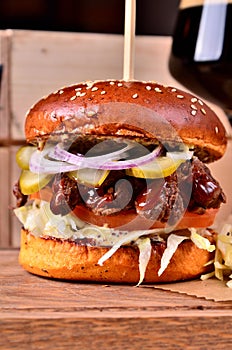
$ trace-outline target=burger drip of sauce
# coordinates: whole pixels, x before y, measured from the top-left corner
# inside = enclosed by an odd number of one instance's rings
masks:
[[[135,202],[136,212],[147,219],[156,220],[161,222],[165,222],[169,221],[171,225],[175,223],[182,215],[184,211],[184,202],[181,196],[176,173],[174,173],[168,177],[152,181],[150,185],[140,193]]]

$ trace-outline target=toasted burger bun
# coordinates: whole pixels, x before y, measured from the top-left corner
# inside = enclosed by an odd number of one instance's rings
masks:
[[[195,146],[195,152],[200,160],[207,162],[216,160],[224,154],[226,146],[226,137],[224,127],[214,112],[203,102],[196,97],[186,92],[171,87],[163,86],[154,82],[128,81],[106,81],[86,82],[63,88],[42,99],[28,111],[25,126],[26,141],[36,143],[42,139],[47,138],[52,134],[68,133],[101,136],[116,136],[133,137],[172,142],[182,142]]]
[[[107,252],[108,248],[79,245],[73,242],[49,237],[43,238],[37,237],[22,228],[21,235],[21,248],[19,258],[20,264],[28,271],[34,274],[51,278],[70,280],[92,281],[110,283],[138,283],[140,278],[138,261],[139,257],[139,251],[137,247],[131,246],[127,246],[119,248],[114,255],[104,262],[103,266],[98,265],[98,260]],[[211,271],[214,265],[205,266],[213,257],[213,253],[198,248],[189,239],[181,243],[172,258],[168,266],[161,276],[158,275],[162,255],[166,247],[166,243],[152,244],[153,251],[147,267],[145,277],[143,283],[167,282],[193,279],[198,277],[202,274]],[[216,234],[212,232],[210,238],[207,234],[207,238],[214,244]]]

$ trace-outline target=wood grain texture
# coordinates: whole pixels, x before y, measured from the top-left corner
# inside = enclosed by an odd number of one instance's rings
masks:
[[[11,216],[9,208],[9,200],[10,194],[9,190],[10,176],[10,151],[9,147],[0,147],[0,194],[1,192],[0,201],[0,247],[9,247],[11,243],[11,237],[10,224]]]
[[[2,66],[2,75],[0,83],[0,142],[5,142],[7,143],[10,137],[10,122],[11,118],[10,109],[10,61],[11,49],[10,45],[11,41],[11,33],[10,29],[5,31],[0,31],[0,63]]]
[[[0,290],[1,294],[0,303],[0,349],[48,349],[52,348],[61,349],[67,348],[90,349],[159,349],[163,347],[167,349],[229,349],[232,344],[231,326],[232,316],[232,302],[215,302],[196,298],[185,295],[148,288],[129,286],[76,283],[49,280],[28,274],[17,264],[18,250],[0,250]]]
[[[214,349],[229,349],[232,344],[229,323],[232,319],[225,317],[223,321],[227,324],[223,331],[222,327],[222,320],[218,318],[214,319],[213,324],[209,325],[209,319],[203,318],[186,319],[182,317],[157,318],[157,317],[145,319],[137,318],[106,318],[66,319],[50,319],[42,320],[8,319],[1,327],[4,334],[0,341],[0,345],[5,350],[18,349],[22,349],[22,345],[30,349],[45,349],[54,348],[62,350],[65,349],[79,349],[83,350],[110,349],[116,350],[129,349],[160,349],[164,348],[168,350],[179,349],[203,350]],[[216,331],[220,323],[221,332]]]

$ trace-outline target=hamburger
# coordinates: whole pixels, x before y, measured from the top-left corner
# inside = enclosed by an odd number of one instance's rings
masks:
[[[212,175],[206,164],[222,158],[226,148],[226,137],[224,127],[214,112],[197,97],[175,88],[161,85],[154,82],[108,80],[80,83],[62,88],[37,102],[27,113],[25,123],[26,144],[18,150],[16,157],[21,173],[13,191],[16,198],[15,214],[22,223],[19,262],[28,272],[50,278],[111,283],[145,283],[178,281],[196,278],[213,270],[213,263],[217,234],[212,228],[217,212],[226,199],[220,184]]]

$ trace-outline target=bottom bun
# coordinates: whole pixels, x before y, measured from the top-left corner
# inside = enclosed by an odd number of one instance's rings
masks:
[[[79,245],[70,241],[47,237],[37,237],[22,228],[21,235],[21,247],[19,257],[19,261],[25,270],[31,273],[51,278],[59,279],[113,283],[138,283],[139,279],[139,269],[138,265],[139,253],[139,249],[134,246],[127,246],[119,248],[114,255],[104,262],[103,266],[98,265],[98,261],[108,250],[108,248]],[[162,255],[166,247],[165,243],[152,244],[153,252],[147,267],[145,277],[143,283],[169,282],[193,279],[213,269],[212,264],[206,267],[205,264],[213,258],[214,254],[196,247],[196,245],[189,240],[185,240],[179,246],[172,258],[168,266],[161,276],[158,276],[158,272]],[[216,234],[213,232],[211,236],[207,237],[214,244]]]

